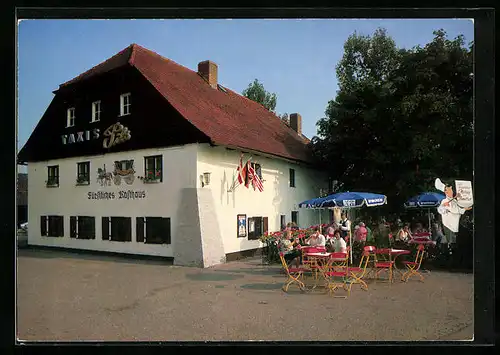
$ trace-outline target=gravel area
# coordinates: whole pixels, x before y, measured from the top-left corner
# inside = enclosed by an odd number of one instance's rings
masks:
[[[432,271],[423,284],[415,278],[406,283],[397,281],[393,284],[380,281],[370,281],[368,292],[355,285],[348,299],[334,298],[320,291],[304,294],[292,286],[287,294],[280,289],[285,278],[277,266],[262,265],[261,259],[248,259],[205,269],[172,266],[160,261],[144,261],[115,257],[80,255],[64,251],[19,250],[17,277],[17,332],[19,340],[73,341],[78,340],[119,341],[164,341],[285,340],[334,341],[357,340],[361,341],[384,340],[471,340],[473,336],[473,275]]]

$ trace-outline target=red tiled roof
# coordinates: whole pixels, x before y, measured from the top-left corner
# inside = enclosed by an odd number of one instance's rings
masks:
[[[128,64],[136,67],[139,71],[164,97],[181,115],[209,137],[215,144],[229,146],[258,151],[290,159],[309,162],[308,138],[298,134],[294,130],[285,124],[274,114],[259,104],[231,90],[224,88],[226,92],[212,88],[196,71],[191,70],[138,45],[133,44],[109,59],[75,78],[61,85],[62,87]]]

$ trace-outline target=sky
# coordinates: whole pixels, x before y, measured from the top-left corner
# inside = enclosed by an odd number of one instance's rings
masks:
[[[317,134],[316,122],[323,117],[328,102],[335,97],[337,89],[335,68],[343,54],[343,44],[351,33],[370,35],[379,27],[384,27],[399,47],[409,48],[418,45],[424,45],[432,40],[434,30],[443,28],[451,39],[460,34],[464,35],[466,43],[473,40],[473,21],[465,19],[341,19],[237,20],[222,19],[218,20],[22,20],[18,26],[18,149],[23,146],[54,97],[53,91],[60,85],[112,56],[132,43],[136,43],[195,71],[199,62],[210,59],[218,64],[218,76],[220,84],[240,93],[256,78],[263,84],[266,90],[277,94],[276,113],[301,113],[303,133],[310,138]]]

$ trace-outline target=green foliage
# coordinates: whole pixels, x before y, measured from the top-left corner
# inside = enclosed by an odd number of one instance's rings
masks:
[[[473,44],[465,49],[463,35],[450,41],[443,30],[434,32],[434,39],[425,46],[399,50],[384,29],[379,29],[371,36],[351,35],[344,44],[345,52],[336,69],[339,83],[339,89],[335,98],[328,103],[325,113],[326,117],[318,120],[318,137],[312,138],[312,147],[318,162],[330,170],[330,178],[339,181],[339,186],[344,190],[360,190],[387,194],[389,203],[385,209],[399,210],[407,198],[426,190],[434,190],[433,183],[435,178],[459,177],[465,180],[472,180],[473,138],[472,91],[473,86],[472,63]]]
[[[260,83],[256,78],[253,83],[249,84],[247,88],[241,94],[251,100],[261,104],[270,111],[274,112],[276,105],[277,99],[277,95],[274,93],[270,93],[266,91],[262,83]]]

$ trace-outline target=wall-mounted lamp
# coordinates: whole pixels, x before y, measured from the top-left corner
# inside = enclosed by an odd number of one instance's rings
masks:
[[[202,186],[203,188],[206,184],[208,186],[210,183],[210,172],[206,172],[201,175],[200,174],[200,178]]]

